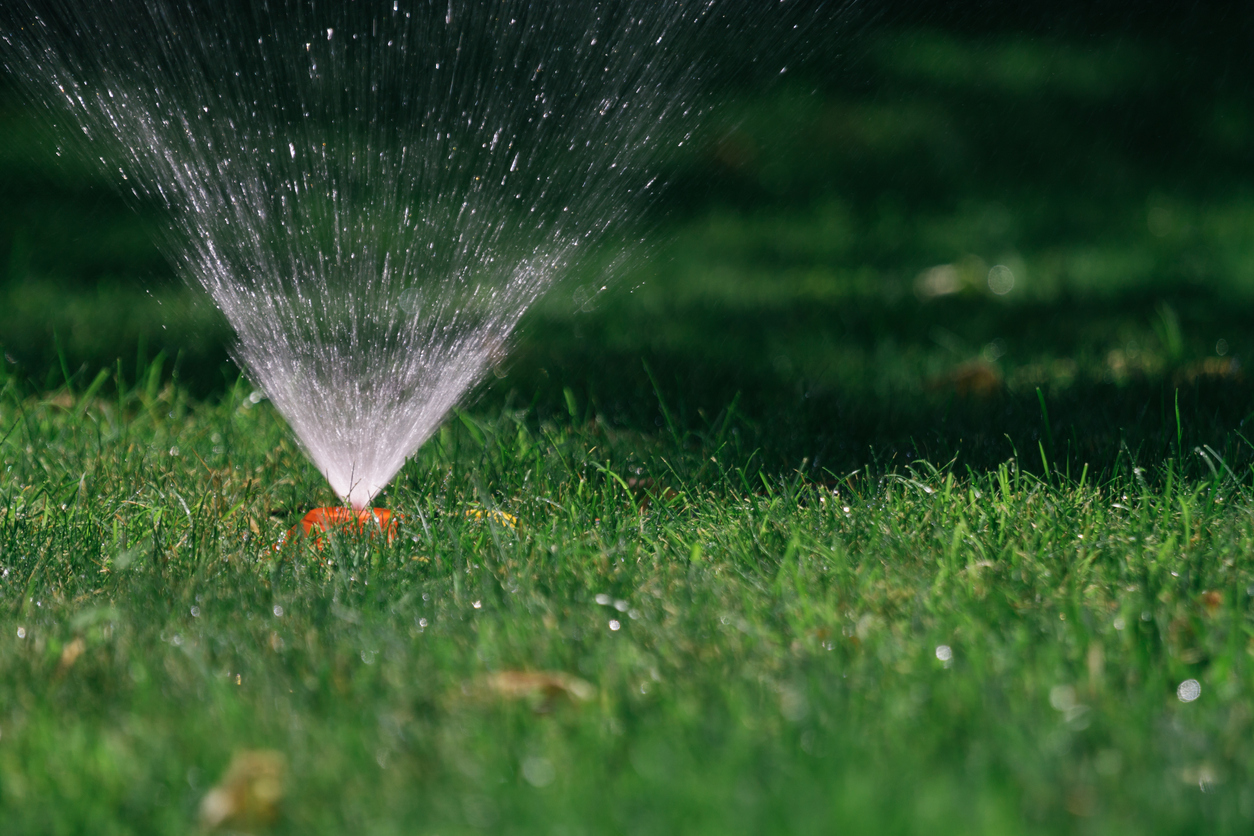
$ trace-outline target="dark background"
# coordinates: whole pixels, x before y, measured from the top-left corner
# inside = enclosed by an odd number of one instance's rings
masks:
[[[752,72],[736,83],[704,137],[670,163],[671,189],[645,220],[651,239],[601,293],[603,269],[593,262],[528,314],[510,358],[470,402],[472,408],[529,407],[534,420],[597,421],[608,430],[669,437],[668,414],[682,443],[725,444],[774,468],[840,472],[874,461],[900,464],[921,458],[983,469],[1017,453],[1026,464],[1104,470],[1208,443],[1239,467],[1250,458],[1242,427],[1254,404],[1244,368],[1253,348],[1247,329],[1254,309],[1254,102],[1250,87],[1254,11],[1240,4],[1048,3],[890,3],[853,4],[818,28],[785,77],[768,85]],[[50,398],[67,383],[80,389],[103,367],[134,380],[161,351],[165,369],[199,397],[214,398],[238,376],[228,357],[229,332],[199,294],[181,286],[150,242],[144,216],[127,207],[88,166],[54,154],[46,134],[9,84],[0,90],[0,328],[11,394]],[[1011,293],[993,294],[985,278],[1000,263],[1017,277]],[[752,53],[751,36],[732,45]]]

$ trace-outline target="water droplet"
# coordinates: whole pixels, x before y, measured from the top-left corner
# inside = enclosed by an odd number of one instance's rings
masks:
[[[1060,712],[1065,712],[1073,708],[1077,703],[1075,689],[1070,685],[1064,684],[1052,687],[1049,696],[1051,707]]]
[[[1000,295],[1006,295],[1014,288],[1015,282],[1015,276],[1012,270],[1005,265],[996,265],[989,270],[987,281],[989,289],[995,294]]]
[[[532,785],[538,788],[542,788],[552,784],[556,776],[556,771],[551,762],[547,758],[533,756],[525,759],[522,764],[522,773],[525,780]]]

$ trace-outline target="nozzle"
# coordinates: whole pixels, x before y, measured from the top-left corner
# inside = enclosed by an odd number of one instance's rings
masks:
[[[322,533],[332,533],[357,535],[366,534],[372,537],[378,534],[384,535],[389,544],[395,538],[401,517],[384,508],[372,508],[357,510],[344,507],[322,507],[313,509],[304,516],[299,524],[290,528],[275,548],[279,550],[292,543],[300,536],[306,537],[315,548],[322,549]]]

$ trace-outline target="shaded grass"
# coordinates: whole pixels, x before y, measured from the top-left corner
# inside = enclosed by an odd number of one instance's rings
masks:
[[[565,350],[564,336],[577,331],[598,349],[649,352],[659,311],[669,314],[665,336],[701,361],[721,352],[719,375],[730,376],[765,351],[784,360],[774,382],[792,382],[789,364],[812,378],[815,366],[836,386],[855,389],[869,357],[892,378],[920,383],[937,368],[961,360],[931,337],[938,325],[967,343],[971,355],[998,339],[1007,343],[1006,365],[1030,365],[1046,353],[1082,364],[1146,339],[1158,303],[1166,302],[1181,315],[1189,360],[1210,354],[1221,338],[1239,358],[1250,352],[1242,332],[1250,302],[1254,105],[1240,82],[1249,57],[1225,37],[1176,42],[1146,35],[1114,39],[1060,38],[1057,32],[961,34],[873,27],[834,41],[832,55],[771,90],[743,89],[722,105],[720,118],[669,160],[667,199],[651,207],[654,231],[641,257],[609,278],[593,263],[554,292],[541,314],[523,327],[523,346]],[[116,357],[183,353],[182,378],[198,395],[219,395],[234,377],[221,373],[230,332],[211,306],[177,285],[145,234],[160,218],[129,211],[85,161],[56,152],[56,135],[41,136],[30,114],[11,104],[0,110],[0,186],[10,198],[0,209],[0,342],[23,376],[49,389],[58,385],[58,340],[70,369],[110,366]],[[917,293],[919,276],[946,265],[960,273],[959,299]],[[996,299],[987,287],[988,269],[1000,264],[1014,271],[1014,288]],[[751,326],[760,312],[787,326],[798,339]],[[613,312],[621,327],[575,312],[586,306]],[[905,345],[923,356],[897,363],[894,348]],[[1016,338],[1034,322],[1041,338],[1026,344]],[[515,388],[527,399],[536,391],[529,378]],[[624,386],[623,400],[640,398],[634,386]],[[520,373],[539,374],[535,365],[514,364]]]

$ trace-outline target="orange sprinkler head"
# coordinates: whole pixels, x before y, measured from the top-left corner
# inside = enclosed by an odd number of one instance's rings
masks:
[[[308,539],[315,548],[322,549],[321,535],[326,532],[357,535],[366,534],[372,537],[376,534],[383,534],[389,544],[394,540],[401,517],[384,508],[374,508],[358,511],[344,507],[323,507],[313,509],[304,516],[299,524],[290,528],[276,548],[291,544],[300,534]]]

